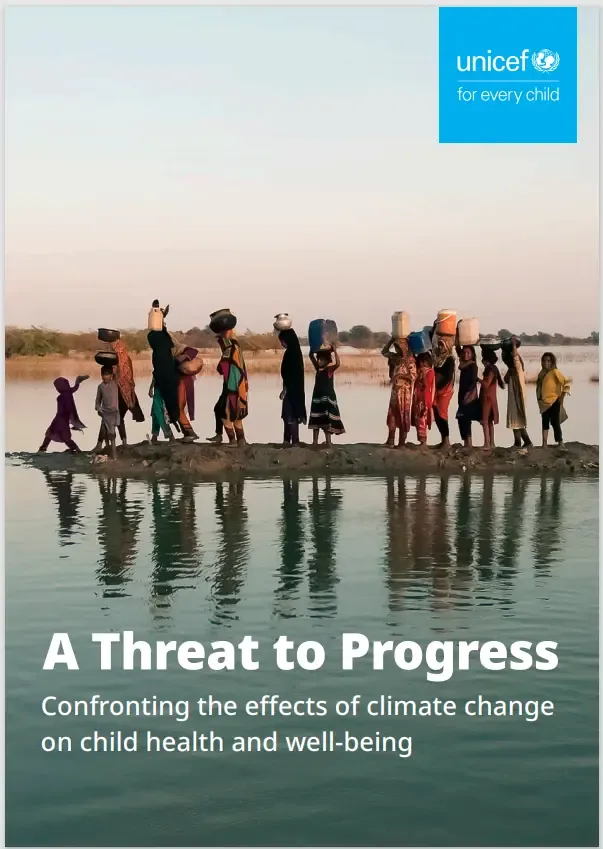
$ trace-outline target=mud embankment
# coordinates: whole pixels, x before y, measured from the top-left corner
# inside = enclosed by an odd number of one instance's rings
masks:
[[[599,461],[599,447],[580,443],[568,443],[564,448],[550,447],[534,447],[529,449],[499,448],[489,451],[479,448],[467,449],[457,444],[446,450],[410,445],[402,449],[392,449],[372,444],[353,444],[336,446],[330,449],[307,446],[288,448],[272,444],[250,444],[243,447],[176,442],[151,445],[147,442],[119,448],[115,461],[86,452],[80,454],[58,453],[37,454],[19,453],[6,455],[8,462],[18,462],[44,470],[66,470],[135,477],[151,476],[189,475],[212,478],[233,474],[255,476],[332,474],[337,475],[379,475],[391,473],[443,473],[490,472],[518,474],[535,474],[543,472],[598,475]]]

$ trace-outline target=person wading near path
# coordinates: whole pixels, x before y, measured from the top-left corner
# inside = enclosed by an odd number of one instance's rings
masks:
[[[101,418],[101,427],[98,439],[97,448],[106,444],[111,458],[116,460],[116,430],[120,423],[119,398],[119,390],[117,381],[111,366],[103,366],[101,370],[101,382],[97,389],[95,404],[95,410]]]
[[[223,416],[222,423],[230,444],[236,443],[243,447],[246,443],[243,425],[243,420],[248,416],[248,379],[242,350],[233,330],[225,330],[219,336],[222,353],[217,369],[223,378],[223,410]]]
[[[497,398],[497,387],[504,389],[505,385],[496,365],[498,358],[494,350],[487,348],[482,348],[482,360],[484,367],[481,382],[479,395],[481,414],[481,422],[484,434],[484,447],[488,449],[495,447],[494,434],[494,426],[499,423],[499,414]]]
[[[450,446],[448,417],[449,407],[454,393],[455,371],[455,363],[453,353],[453,337],[439,337],[434,337],[434,347],[432,355],[435,377],[435,394],[433,408],[435,422],[442,439],[436,448],[445,448]]]
[[[284,446],[299,445],[299,425],[307,423],[307,415],[305,399],[304,372],[304,363],[298,335],[291,327],[280,332],[278,338],[284,350],[281,366],[281,374],[283,385],[283,389],[281,393],[282,407],[281,417],[284,423],[284,431],[283,442]]]
[[[416,356],[417,376],[414,386],[411,416],[411,421],[417,432],[417,437],[420,445],[427,445],[427,433],[433,421],[433,406],[435,394],[435,375],[432,365],[432,359],[430,353],[424,353]]]
[[[561,425],[568,417],[564,405],[564,398],[570,394],[570,384],[568,380],[558,369],[555,354],[546,351],[541,358],[541,370],[538,376],[536,390],[537,398],[542,419],[542,432],[543,446],[547,446],[549,431],[552,424],[555,441],[558,446],[563,446],[563,441]]]
[[[512,337],[511,341],[503,346],[501,353],[502,360],[507,367],[507,371],[504,377],[504,381],[507,386],[507,428],[512,429],[514,436],[514,447],[520,448],[522,443],[527,447],[533,446],[527,431],[526,396],[526,382],[524,364],[522,358],[518,353],[515,337]]]
[[[88,376],[78,376],[72,388],[66,378],[62,377],[57,378],[53,384],[58,394],[57,401],[57,412],[46,432],[44,440],[39,449],[40,452],[46,452],[51,441],[63,443],[67,446],[67,451],[74,453],[81,451],[72,438],[71,429],[82,431],[86,428],[79,418],[73,395],[79,388],[82,382],[86,380]]]
[[[475,350],[473,346],[464,346],[456,349],[459,360],[459,372],[460,370],[457,419],[460,435],[466,448],[472,448],[472,422],[481,420],[481,408],[478,389],[479,381]]]
[[[411,410],[413,398],[413,385],[417,375],[416,363],[414,357],[411,353],[406,339],[395,340],[391,338],[382,350],[382,355],[387,358],[390,367],[391,385],[390,401],[386,421],[388,432],[388,437],[385,445],[391,448],[395,447],[396,429],[399,433],[398,448],[404,447],[411,425]]]
[[[331,435],[343,435],[345,431],[341,418],[334,386],[334,373],[340,366],[340,359],[336,349],[332,347],[325,349],[321,349],[316,352],[311,352],[309,356],[316,372],[308,427],[313,431],[313,446],[318,447],[320,430],[324,432],[326,448],[332,446]]]

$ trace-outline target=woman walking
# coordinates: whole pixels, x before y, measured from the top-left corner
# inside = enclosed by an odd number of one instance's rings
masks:
[[[457,349],[459,360],[459,368],[460,374],[459,385],[457,419],[460,435],[466,448],[472,448],[472,422],[481,420],[481,408],[478,393],[478,369],[475,350],[473,346],[465,346]]]
[[[431,427],[433,420],[433,406],[435,394],[435,374],[432,365],[432,359],[430,353],[423,353],[416,357],[417,377],[414,385],[411,417],[412,423],[416,428],[419,445],[427,445],[427,432]]]
[[[507,371],[504,377],[504,382],[507,386],[508,391],[507,400],[507,428],[512,429],[514,436],[514,447],[520,448],[522,444],[526,447],[533,446],[527,431],[526,396],[526,384],[524,364],[522,358],[518,353],[515,337],[512,337],[510,344],[504,345],[501,353],[502,359],[507,367]]]
[[[313,431],[313,446],[318,446],[319,435],[321,430],[325,433],[325,445],[330,448],[332,444],[331,435],[343,435],[345,431],[341,418],[334,386],[334,373],[340,366],[340,360],[337,350],[332,347],[310,353],[310,359],[316,372],[308,427]]]
[[[111,349],[117,354],[118,362],[114,368],[119,394],[118,398],[120,419],[118,431],[122,444],[127,445],[127,436],[124,418],[129,410],[135,422],[143,422],[145,418],[140,406],[135,389],[134,373],[131,359],[125,344],[122,339],[118,339],[110,344]]]
[[[541,358],[541,370],[538,376],[536,389],[538,402],[542,420],[542,430],[543,446],[547,446],[549,431],[552,424],[555,441],[558,446],[563,446],[563,439],[561,425],[568,417],[564,405],[564,397],[570,393],[570,384],[568,380],[558,369],[555,354],[546,351]]]
[[[307,416],[305,400],[304,369],[303,357],[298,336],[293,329],[289,328],[280,332],[279,337],[281,344],[285,350],[281,365],[281,375],[283,383],[283,389],[281,394],[282,406],[282,417],[284,425],[283,445],[299,445],[299,425],[307,422]]]
[[[385,445],[391,448],[395,447],[396,429],[399,433],[398,449],[405,445],[411,426],[411,410],[413,398],[413,385],[417,375],[416,361],[411,353],[406,339],[394,340],[392,337],[382,350],[382,355],[387,358],[390,366],[391,384],[390,402],[386,419],[388,430],[388,437]]]
[[[435,377],[435,394],[433,408],[435,422],[442,439],[436,448],[445,448],[450,446],[448,416],[449,406],[454,393],[455,367],[453,352],[453,338],[437,336],[432,354]]]
[[[499,414],[497,398],[497,387],[504,389],[505,385],[496,365],[498,358],[494,350],[482,347],[482,361],[484,366],[479,395],[481,414],[481,421],[484,434],[484,448],[495,448],[494,435],[494,426],[499,423]]]
[[[67,450],[73,453],[79,453],[80,449],[72,438],[71,428],[80,432],[86,428],[79,418],[77,410],[73,396],[83,381],[88,378],[85,376],[78,376],[73,387],[65,377],[59,377],[54,382],[54,386],[58,394],[57,401],[57,413],[46,431],[44,440],[38,451],[46,452],[51,441],[63,443],[67,446]]]
[[[241,348],[233,330],[227,330],[220,333],[222,351],[222,355],[218,365],[218,370],[223,378],[223,407],[219,410],[223,415],[222,422],[230,443],[236,443],[242,446],[246,444],[243,426],[243,420],[248,414],[248,379],[244,360]]]

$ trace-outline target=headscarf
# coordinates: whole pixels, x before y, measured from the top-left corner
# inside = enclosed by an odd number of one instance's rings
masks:
[[[434,334],[433,339],[434,344],[432,354],[434,368],[441,368],[448,358],[452,356],[454,339],[453,337],[441,336]]]
[[[128,409],[132,410],[136,403],[135,383],[132,362],[124,342],[120,339],[111,343],[110,348],[117,354],[118,362],[115,371],[119,391]]]
[[[86,427],[79,418],[73,395],[79,388],[79,382],[72,387],[67,379],[63,377],[56,378],[53,384],[61,399],[61,403],[62,411],[68,419],[69,426],[75,430],[81,431]]]
[[[307,417],[305,398],[304,371],[304,362],[299,339],[295,331],[291,328],[279,332],[279,339],[285,346],[281,367],[281,375],[287,398],[294,416],[300,423],[306,423]]]
[[[180,414],[178,398],[178,382],[175,362],[172,351],[175,343],[165,328],[160,331],[150,331],[147,337],[152,353],[153,377],[163,399],[171,423],[177,426]]]

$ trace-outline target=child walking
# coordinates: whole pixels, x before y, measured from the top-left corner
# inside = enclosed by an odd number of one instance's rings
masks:
[[[552,424],[556,444],[563,447],[563,439],[561,425],[568,417],[564,407],[564,397],[570,393],[570,384],[568,380],[558,369],[555,355],[549,351],[542,355],[541,363],[542,367],[537,380],[537,398],[542,419],[542,432],[543,446],[547,446],[549,431]]]
[[[313,446],[317,446],[320,431],[324,431],[326,447],[332,447],[331,435],[343,435],[345,431],[340,415],[334,384],[334,373],[340,366],[340,360],[336,349],[332,347],[310,353],[310,359],[316,371],[315,382],[312,399],[310,417],[308,426],[313,432]]]
[[[414,384],[411,416],[413,425],[416,429],[419,445],[427,445],[427,432],[431,427],[434,417],[433,408],[435,393],[435,373],[433,368],[432,359],[428,352],[417,356],[416,360],[417,370],[417,376]]]
[[[57,412],[46,432],[44,440],[39,449],[40,452],[46,452],[51,440],[67,445],[67,450],[73,453],[80,452],[79,448],[72,438],[71,429],[82,431],[86,427],[79,418],[73,395],[78,390],[81,383],[86,380],[88,376],[78,376],[72,388],[67,379],[63,377],[57,378],[54,382],[54,387],[58,393],[57,402]]]
[[[479,398],[481,411],[481,420],[484,436],[484,448],[489,449],[495,447],[494,434],[494,426],[499,423],[499,414],[497,398],[497,387],[504,389],[505,385],[496,364],[498,358],[496,353],[490,348],[482,347],[482,360],[484,367],[481,381]]]
[[[95,451],[99,454],[105,444],[112,459],[116,459],[116,431],[120,424],[119,399],[119,390],[112,366],[103,366],[101,370],[101,382],[97,389],[95,404],[95,409],[101,418],[101,426],[99,432],[97,445]]]

